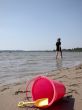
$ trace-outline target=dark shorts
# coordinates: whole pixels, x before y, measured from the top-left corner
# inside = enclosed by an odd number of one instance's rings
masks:
[[[61,47],[60,49],[58,48],[56,48],[56,51],[61,51]]]

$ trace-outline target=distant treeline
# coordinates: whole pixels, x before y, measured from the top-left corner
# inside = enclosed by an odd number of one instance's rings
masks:
[[[8,53],[15,52],[55,52],[57,50],[33,50],[27,51],[29,50],[0,50],[0,54],[2,52],[10,52]],[[70,49],[62,49],[62,51],[69,52],[82,52],[82,48],[74,48]]]
[[[69,52],[82,52],[82,48],[74,48],[70,49],[62,49],[62,51]],[[53,51],[55,51],[54,49]]]

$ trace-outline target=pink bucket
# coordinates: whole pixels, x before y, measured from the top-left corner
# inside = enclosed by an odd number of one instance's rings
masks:
[[[62,98],[65,94],[65,90],[66,90],[64,85],[61,83],[57,81],[53,80],[50,79],[44,76],[40,76],[36,77],[32,85],[32,90],[31,90],[33,102],[34,101],[38,99],[44,98],[48,98],[49,102],[47,103],[49,103],[47,107],[51,106],[54,102]],[[28,88],[28,87],[27,85],[26,92]],[[26,94],[27,96],[27,91]]]

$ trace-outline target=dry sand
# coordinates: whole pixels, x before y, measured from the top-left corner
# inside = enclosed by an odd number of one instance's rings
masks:
[[[66,94],[63,99],[62,99],[56,103],[54,103],[51,107],[46,109],[47,110],[82,110],[82,65],[78,65],[78,66],[70,68],[61,69],[56,71],[51,71],[53,72],[48,73],[47,77],[51,78],[52,79],[57,80],[63,83],[66,87]],[[11,85],[8,85],[0,86],[0,110],[40,110],[37,108],[31,107],[21,108],[17,107],[17,104],[19,101],[23,101],[27,100],[26,95],[26,82],[21,83],[23,84],[19,83]],[[28,99],[31,100],[30,93],[28,89]]]

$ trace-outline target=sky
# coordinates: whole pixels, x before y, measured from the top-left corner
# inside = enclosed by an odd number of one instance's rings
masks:
[[[0,0],[0,50],[52,50],[56,48],[55,46],[57,38],[61,37],[62,48],[66,49],[71,48],[82,47],[82,0]]]

